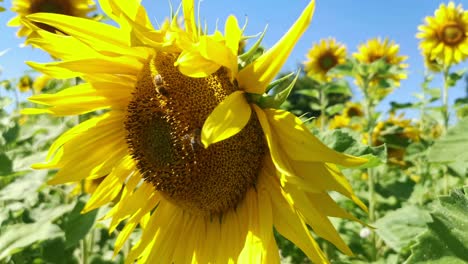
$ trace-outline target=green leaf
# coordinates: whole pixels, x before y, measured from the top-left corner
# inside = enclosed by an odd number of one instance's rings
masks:
[[[348,96],[351,96],[352,94],[351,89],[348,82],[346,80],[342,79],[338,80],[333,82],[327,83],[323,89],[324,89],[324,93],[328,95],[329,94],[340,94]]]
[[[315,98],[319,98],[320,94],[319,96],[319,91],[315,89],[302,89],[304,90],[295,91],[294,94],[304,95],[310,97]]]
[[[65,245],[68,248],[72,247],[77,244],[80,240],[84,238],[91,228],[95,222],[98,211],[97,209],[92,211],[85,214],[80,214],[85,205],[85,201],[79,200],[70,214],[66,217],[64,229],[65,231],[65,236],[66,240]]]
[[[0,107],[1,109],[5,109],[6,107],[12,103],[12,99],[8,97],[0,97]]]
[[[260,97],[257,103],[260,107],[265,108],[273,108],[278,109],[281,105],[288,97],[295,83],[296,82],[300,72],[298,71],[295,78],[287,86],[284,86],[286,80],[287,81],[288,80],[290,76],[288,75],[282,78],[282,81],[277,84],[275,84],[276,87],[272,89],[273,93],[274,94],[265,94]]]
[[[0,153],[0,176],[4,176],[9,174],[12,173],[12,166],[13,166],[12,162],[8,156],[4,153]]]
[[[426,223],[431,222],[431,217],[428,211],[422,209],[413,205],[409,205],[388,213],[383,217],[379,219],[375,222],[376,232],[385,243],[388,246],[397,252],[401,252],[403,248],[407,248],[412,241],[414,241],[415,237],[426,230]]]
[[[429,162],[440,163],[450,163],[454,161],[468,161],[468,132],[468,118],[464,118],[456,125],[450,129],[448,131],[446,135],[436,141],[434,145],[430,148],[429,152],[428,157]]]
[[[355,60],[351,59],[347,59],[347,61],[343,64],[338,65],[330,69],[329,73],[333,75],[338,75],[353,76],[354,74],[354,70],[356,62]]]
[[[462,79],[467,70],[468,69],[463,69],[456,72],[453,72],[448,75],[447,83],[449,87],[451,87],[455,86],[458,81],[458,80]]]
[[[36,222],[38,223],[26,224],[21,224],[9,225],[1,232],[0,237],[0,260],[4,259],[14,253],[21,251],[23,248],[40,241],[51,239],[61,236],[63,233],[58,226],[49,222]]]
[[[429,100],[433,101],[438,100],[441,96],[441,92],[440,88],[429,88],[431,89],[426,89],[425,92],[427,94],[432,98]]]
[[[376,147],[372,147],[362,144],[359,139],[359,135],[348,130],[340,129],[336,129],[338,130],[328,131],[320,135],[319,136],[324,143],[328,146],[339,152],[345,153],[350,155],[363,157],[369,160],[366,164],[360,166],[357,168],[365,168],[374,167],[386,162],[387,158],[387,153],[385,145],[378,146]]]
[[[31,195],[37,191],[44,183],[44,180],[47,174],[47,171],[33,171],[29,173],[17,178],[16,180],[8,185],[4,188],[0,190],[0,201],[20,201],[31,197]]]
[[[406,109],[411,108],[416,108],[420,106],[420,104],[416,103],[409,103],[411,102],[402,103],[391,101],[390,103],[392,110]]]
[[[325,109],[325,113],[326,112],[328,116],[331,116],[336,114],[340,112],[344,109],[344,105],[342,104],[337,104],[330,106]]]
[[[264,50],[261,46],[260,46],[263,39],[267,30],[266,26],[264,30],[261,34],[259,38],[249,50],[238,57],[239,65],[240,63],[240,68],[242,68],[249,64],[261,55],[263,54]]]
[[[418,243],[411,248],[412,254],[406,262],[408,264],[424,263],[439,264],[444,264],[449,263],[460,264],[468,262],[468,234],[467,230],[468,224],[468,186],[461,190],[455,190],[448,196],[440,197],[438,201],[434,204],[434,208],[431,214],[433,221],[427,224],[428,230],[418,237]]]

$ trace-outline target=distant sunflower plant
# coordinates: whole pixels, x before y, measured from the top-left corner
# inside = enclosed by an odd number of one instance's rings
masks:
[[[217,30],[212,34],[202,31],[197,19],[193,0],[182,1],[183,26],[178,25],[176,16],[164,29],[154,29],[140,1],[132,0],[122,1],[100,0],[104,12],[117,23],[117,27],[82,18],[55,14],[31,14],[22,21],[35,31],[28,42],[62,60],[43,64],[29,62],[30,66],[52,77],[59,78],[81,77],[85,82],[54,94],[42,94],[31,97],[30,101],[47,107],[23,110],[28,114],[79,115],[99,110],[102,114],[81,123],[59,137],[51,147],[46,163],[33,165],[37,169],[59,169],[50,184],[59,184],[101,179],[83,211],[87,213],[112,201],[116,202],[104,218],[111,218],[110,232],[124,221],[124,226],[116,238],[115,252],[120,251],[134,229],[140,225],[142,235],[126,257],[126,263],[223,263],[278,263],[280,259],[273,233],[273,228],[298,246],[314,263],[329,262],[308,230],[310,226],[318,236],[330,241],[346,254],[352,254],[327,217],[357,219],[339,207],[329,195],[330,190],[341,193],[365,210],[365,206],[356,196],[338,166],[351,167],[367,163],[365,159],[335,152],[319,141],[295,115],[277,108],[288,95],[292,84],[284,83],[289,77],[273,81],[296,43],[311,21],[315,5],[311,0],[290,30],[270,49],[257,57],[259,42],[253,45],[252,50],[238,56],[239,43],[245,38],[235,16],[229,16],[226,20],[223,33]],[[34,26],[37,22],[58,29],[58,34]],[[249,62],[238,66],[238,61]]]
[[[444,130],[447,130],[449,124],[450,110],[448,88],[456,85],[457,81],[460,80],[465,73],[467,69],[456,72],[451,72],[451,67],[462,62],[468,58],[468,11],[464,10],[461,4],[457,5],[451,1],[447,5],[441,4],[438,9],[434,12],[434,16],[429,16],[425,18],[425,24],[418,27],[419,31],[415,37],[421,39],[419,47],[421,50],[425,60],[425,66],[430,70],[434,72],[441,72],[443,76],[444,84],[441,89],[442,101],[441,111],[443,116]]]
[[[361,44],[358,48],[358,52],[352,54],[358,65],[355,76],[357,84],[361,87],[365,85],[372,89],[377,98],[380,99],[386,96],[386,95],[393,90],[391,88],[397,87],[400,85],[400,81],[407,78],[407,75],[404,69],[405,69],[409,66],[403,62],[408,58],[399,54],[399,46],[395,42],[388,39],[375,38],[367,41],[367,43]]]
[[[346,47],[342,44],[338,42],[333,38],[329,38],[327,39],[323,39],[318,43],[314,44],[307,54],[307,61],[304,62],[304,70],[307,76],[318,82],[318,84],[316,88],[317,94],[313,97],[318,103],[315,108],[320,111],[320,117],[314,121],[318,122],[322,130],[323,130],[328,119],[343,108],[343,104],[330,104],[329,96],[334,95],[341,96],[348,99],[352,95],[348,82],[343,79],[336,79],[341,76],[335,71],[331,71],[335,68],[346,63]],[[314,94],[308,93],[309,96]],[[306,92],[313,92],[310,90]]]
[[[387,155],[389,163],[392,164],[402,166],[406,166],[407,164],[404,159],[407,147],[412,143],[419,141],[421,133],[417,124],[414,124],[411,120],[403,118],[403,115],[396,116],[392,113],[388,119],[377,123],[372,134],[372,145],[378,146],[385,143],[387,147]]]
[[[86,18],[91,11],[95,10],[95,2],[92,0],[12,0],[12,11],[18,14],[17,16],[13,18],[8,22],[8,26],[17,27],[21,27],[16,34],[20,37],[28,37],[33,32],[33,28],[23,25],[22,20],[25,16],[36,13],[53,13]],[[58,29],[49,25],[41,23],[34,23],[35,26],[48,31],[53,32]]]

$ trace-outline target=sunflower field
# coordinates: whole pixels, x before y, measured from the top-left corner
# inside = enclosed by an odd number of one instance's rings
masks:
[[[378,11],[359,2],[343,3],[349,18],[323,1],[305,0],[291,4],[262,1],[235,5],[214,1],[181,0],[173,3],[131,0],[0,0],[0,172],[0,264],[209,263],[409,263],[455,264],[468,263],[468,11],[461,3],[428,1],[431,11],[413,19],[420,24],[410,29],[403,14],[422,14],[409,7],[395,16],[390,5]],[[344,38],[360,44],[349,47],[333,27],[340,23],[363,27],[352,32],[340,31]],[[401,31],[386,35],[385,17]],[[272,24],[255,33],[261,15]],[[203,10],[210,5],[219,18],[205,18]],[[415,45],[409,49],[395,40],[411,38]],[[241,6],[252,5],[252,11],[243,16]],[[309,37],[315,29],[329,37]],[[412,94],[403,91],[413,84],[417,80]],[[367,15],[378,20],[362,22]],[[369,34],[378,26],[380,35]],[[419,60],[419,67],[408,63]],[[404,54],[413,48],[418,53]]]

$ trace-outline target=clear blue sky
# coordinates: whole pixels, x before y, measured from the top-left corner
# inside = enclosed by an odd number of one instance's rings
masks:
[[[401,87],[388,97],[384,104],[388,105],[388,101],[402,101],[415,100],[411,95],[419,91],[422,78],[423,62],[418,49],[418,41],[415,37],[418,25],[422,24],[424,17],[432,14],[442,1],[438,0],[398,0],[386,1],[364,0],[317,0],[315,15],[309,29],[300,40],[284,67],[284,71],[293,71],[297,69],[297,65],[305,60],[305,55],[313,43],[330,36],[347,45],[349,53],[355,52],[357,45],[364,42],[373,37],[388,37],[400,44],[400,53],[409,56],[409,78],[401,82]],[[261,32],[267,23],[269,27],[263,45],[270,48],[287,30],[307,4],[307,0],[285,0],[281,1],[267,0],[239,0],[235,1],[209,0],[202,0],[201,5],[201,18],[208,23],[210,31],[214,29],[217,21],[218,27],[223,28],[225,19],[230,13],[237,16],[241,24],[248,18],[246,34],[255,34]],[[16,77],[29,68],[23,62],[29,60],[46,62],[50,59],[40,51],[27,47],[20,48],[22,40],[15,37],[16,28],[7,28],[6,23],[14,14],[10,11],[0,13],[0,28],[1,32],[0,51],[9,48],[9,52],[0,58],[0,65],[4,68],[0,79]],[[156,0],[142,0],[152,20],[162,21],[169,13],[168,1]],[[451,90],[451,99],[465,95],[464,83],[460,82],[459,86]],[[8,8],[11,4],[11,0],[6,0],[2,5]],[[462,3],[468,10],[468,0],[455,2]],[[436,79],[433,86],[440,87],[440,79]],[[467,61],[456,68],[468,67]],[[173,1],[176,8],[179,2]]]

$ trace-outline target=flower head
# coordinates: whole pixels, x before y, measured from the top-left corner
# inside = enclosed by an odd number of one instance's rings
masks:
[[[346,127],[356,131],[362,131],[363,127],[362,121],[360,118],[364,117],[364,112],[361,105],[357,103],[351,102],[347,102],[343,110],[342,114],[334,116],[329,125],[331,129],[344,128]]]
[[[419,141],[420,137],[420,129],[408,119],[404,119],[403,116],[396,116],[392,114],[387,120],[378,122],[372,134],[373,145],[381,145],[386,142],[387,148],[388,161],[393,164],[405,166],[404,157],[407,147],[410,143]]]
[[[59,168],[58,174],[49,182],[55,184],[102,178],[83,211],[90,211],[116,199],[116,204],[106,217],[112,218],[110,229],[114,230],[121,221],[128,220],[117,238],[115,252],[119,251],[138,224],[143,230],[141,238],[128,255],[127,264],[137,260],[143,263],[229,263],[279,263],[279,256],[273,233],[273,227],[296,244],[316,263],[328,262],[310,234],[307,224],[320,236],[330,241],[347,254],[351,253],[329,220],[329,215],[357,220],[338,206],[327,193],[332,190],[343,194],[365,209],[336,165],[351,166],[362,164],[367,160],[335,152],[324,145],[310,133],[300,119],[285,111],[272,108],[262,108],[247,97],[247,93],[263,95],[311,20],[315,2],[310,2],[292,27],[270,50],[243,67],[238,66],[238,51],[243,32],[233,15],[226,20],[224,34],[218,31],[208,35],[196,22],[193,0],[183,0],[184,27],[177,26],[176,17],[165,29],[156,29],[152,26],[144,8],[135,0],[122,1],[100,0],[103,11],[119,24],[119,28],[86,19],[53,14],[37,14],[28,16],[29,21],[47,24],[67,34],[56,34],[38,29],[30,43],[63,60],[45,64],[29,63],[32,67],[56,78],[81,77],[86,82],[54,94],[33,95],[29,100],[49,107],[24,111],[31,113],[48,113],[56,115],[75,115],[103,109],[107,111],[78,125],[62,135],[51,147],[46,164],[36,164],[35,168]]]
[[[87,17],[88,13],[95,9],[95,5],[93,0],[12,0],[12,11],[16,12],[18,15],[10,20],[8,23],[9,26],[20,27],[19,31],[16,33],[20,37],[29,36],[32,31],[30,27],[25,26],[22,21],[24,17],[30,14],[45,12],[43,13],[52,13],[80,17]],[[41,23],[35,23],[35,26],[51,32],[53,32],[58,29],[49,25]]]
[[[452,1],[447,5],[441,4],[434,14],[435,15],[426,17],[425,24],[418,27],[419,31],[416,36],[421,40],[419,47],[420,47],[424,54],[428,54],[430,60],[437,60],[445,66],[449,66],[460,62],[468,57],[468,12],[463,9],[461,4],[457,6]]]
[[[358,51],[352,55],[360,62],[369,64],[383,58],[387,64],[396,66],[403,69],[408,67],[408,65],[403,63],[408,57],[399,55],[399,46],[393,41],[390,42],[388,38],[383,39],[379,38],[375,38],[370,40],[366,43],[362,44],[358,47]],[[398,87],[400,80],[408,78],[405,73],[398,73],[400,74],[395,74],[390,77],[395,83]]]
[[[22,92],[28,92],[30,90],[33,83],[32,78],[28,75],[23,75],[19,80],[18,85],[18,89]]]
[[[323,39],[318,43],[314,44],[312,48],[309,51],[307,55],[308,60],[304,62],[305,68],[307,75],[316,79],[320,81],[327,81],[331,80],[332,76],[326,76],[329,70],[338,65],[343,64],[346,60],[346,48],[343,44],[337,43],[335,39],[330,38],[328,39]]]

